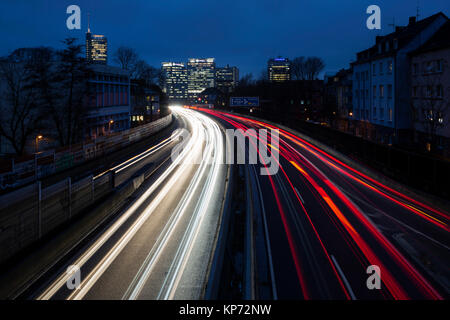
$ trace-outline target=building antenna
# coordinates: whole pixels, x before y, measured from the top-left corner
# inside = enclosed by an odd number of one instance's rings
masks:
[[[90,33],[90,13],[88,13],[88,31],[86,32]]]
[[[394,16],[391,24],[388,24],[388,26],[392,26],[394,31],[395,31],[396,26],[395,23],[395,18]]]
[[[416,21],[419,21],[420,13],[419,15],[420,7],[420,2],[419,0],[417,1],[416,14]]]

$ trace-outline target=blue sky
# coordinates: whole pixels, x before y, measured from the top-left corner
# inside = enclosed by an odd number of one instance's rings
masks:
[[[450,12],[450,0],[397,0],[381,1],[349,0],[182,0],[69,0],[0,0],[0,55],[4,55],[19,47],[42,46],[60,47],[60,41],[69,36],[83,39],[87,26],[87,12],[91,13],[91,29],[93,33],[104,34],[108,37],[110,52],[122,45],[133,47],[149,64],[159,67],[162,61],[184,61],[191,57],[215,57],[218,65],[237,65],[243,74],[251,72],[257,77],[265,67],[268,58],[279,55],[288,57],[317,55],[326,61],[326,71],[335,71],[347,66],[355,57],[355,53],[371,45],[376,35],[392,32],[390,25],[394,17],[397,25],[406,25],[409,17],[414,15],[419,2],[421,19],[442,10],[448,16]],[[82,11],[82,31],[69,31],[66,27],[66,7],[72,4],[79,5]],[[365,27],[366,9],[371,3],[381,7],[382,30],[369,30]]]

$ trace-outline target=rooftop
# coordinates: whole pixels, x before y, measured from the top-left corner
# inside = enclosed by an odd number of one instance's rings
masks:
[[[414,50],[414,54],[422,53],[430,51],[440,50],[441,49],[450,48],[450,21],[447,21],[429,40],[415,51]]]
[[[395,31],[383,36],[377,36],[375,45],[357,53],[357,58],[358,62],[364,61],[376,57],[388,56],[393,54],[406,45],[420,33],[441,16],[448,20],[447,16],[441,12],[440,12],[422,20],[416,21],[416,17],[410,17],[409,22],[407,26],[396,26]],[[381,46],[381,51],[380,53],[379,46]]]

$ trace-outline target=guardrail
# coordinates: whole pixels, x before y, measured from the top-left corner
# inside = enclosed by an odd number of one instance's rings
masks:
[[[168,126],[172,120],[172,114],[169,115],[148,124],[126,130],[101,137],[91,141],[86,141],[80,144],[74,145],[64,149],[46,151],[23,157],[0,161],[0,189],[15,188],[28,183],[35,181],[51,174],[59,172],[100,156],[103,156],[120,149],[129,144],[151,135]]]

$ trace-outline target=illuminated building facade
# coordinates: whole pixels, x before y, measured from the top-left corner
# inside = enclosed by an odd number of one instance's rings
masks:
[[[167,62],[163,62],[161,67],[164,79],[163,90],[167,95],[170,100],[184,100],[188,98],[188,75],[186,67],[184,63]]]
[[[87,131],[87,135],[93,138],[106,135],[113,132],[125,130],[130,128],[130,118],[131,114],[130,97],[130,77],[128,72],[120,68],[98,64],[94,64],[90,66],[91,75],[89,80],[89,84],[93,93],[88,105],[89,109],[86,121]]]
[[[189,59],[187,67],[188,75],[188,98],[193,99],[197,98],[199,94],[208,88],[211,88],[215,86],[215,58],[208,58],[206,59]]]
[[[86,35],[86,60],[90,63],[107,64],[107,53],[108,49],[107,40],[106,36],[102,35],[96,35],[91,33],[89,26]]]
[[[220,90],[224,93],[232,93],[238,84],[239,76],[239,69],[236,67],[231,67],[227,65],[226,67],[218,68],[216,68],[216,88]]]
[[[291,78],[291,65],[289,59],[285,58],[273,58],[275,59],[270,59],[268,62],[268,73],[269,81],[274,82],[280,82],[289,81]]]

